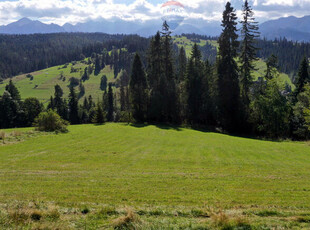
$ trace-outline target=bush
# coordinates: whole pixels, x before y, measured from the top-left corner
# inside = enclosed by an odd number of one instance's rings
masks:
[[[40,212],[36,211],[35,210],[32,214],[31,212],[30,218],[31,216],[31,220],[36,221],[40,221],[42,217],[42,214]]]
[[[63,133],[68,132],[67,127],[67,126],[69,123],[61,118],[56,112],[52,110],[48,110],[47,112],[43,112],[39,114],[37,118],[35,120],[34,125],[38,131],[53,132],[61,132]]]
[[[85,215],[89,213],[91,211],[86,207],[84,207],[81,211],[81,213]]]

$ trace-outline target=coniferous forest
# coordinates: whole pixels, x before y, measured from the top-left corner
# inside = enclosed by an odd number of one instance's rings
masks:
[[[309,66],[310,44],[293,42],[285,39],[270,41],[259,38],[259,30],[251,7],[246,0],[242,9],[242,17],[237,19],[236,10],[228,1],[222,16],[222,33],[217,39],[218,51],[207,44],[202,48],[195,44],[192,48],[190,56],[187,56],[183,47],[179,48],[173,43],[173,36],[166,21],[160,32],[148,39],[133,35],[79,34],[61,34],[16,36],[0,35],[0,71],[2,79],[8,78],[21,73],[26,73],[76,60],[84,60],[89,56],[88,63],[93,68],[86,68],[82,77],[71,81],[69,99],[64,98],[63,91],[59,85],[55,85],[55,91],[46,107],[35,98],[29,98],[22,101],[17,88],[12,81],[6,86],[6,90],[0,99],[0,128],[21,127],[31,126],[38,115],[45,110],[54,110],[65,120],[73,124],[115,122],[130,122],[156,124],[162,123],[174,125],[184,125],[205,130],[215,130],[231,134],[262,137],[274,139],[286,138],[299,139],[310,139],[310,87]],[[120,73],[120,77],[116,83],[107,83],[106,77],[102,76],[100,87],[103,91],[102,100],[96,101],[90,96],[80,100],[86,93],[82,83],[88,80],[90,71],[98,74],[105,65],[113,66],[115,77]],[[297,89],[279,85],[277,81],[280,71],[290,74]],[[255,68],[254,62],[259,58],[265,60],[267,69],[264,74],[256,80],[253,75]],[[189,39],[199,40],[204,36],[194,35],[186,35]],[[239,20],[242,28],[237,28]]]

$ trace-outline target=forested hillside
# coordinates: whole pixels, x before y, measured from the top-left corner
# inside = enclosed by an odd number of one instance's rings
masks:
[[[130,53],[139,52],[144,56],[149,43],[149,39],[134,35],[111,35],[100,33],[85,34],[83,33],[60,33],[58,34],[11,35],[0,35],[0,78],[4,79],[24,73],[28,73],[59,65],[65,64],[69,62],[82,60],[86,57],[90,57],[94,53],[100,53],[104,50],[110,51],[114,48],[126,48]],[[272,53],[278,57],[280,71],[289,74],[292,78],[296,72],[303,56],[310,55],[310,43],[297,43],[283,39],[274,41],[258,40],[257,45],[259,49],[257,54],[259,58],[266,60]],[[208,59],[211,63],[215,62],[216,56],[217,38],[193,34],[184,34],[181,36],[176,36],[174,40],[178,47],[184,46],[187,55],[189,58],[191,47],[195,42],[200,45],[203,59]]]
[[[92,53],[101,53],[104,49],[108,50],[112,50],[112,47],[120,48],[125,47],[131,52],[140,51],[145,51],[148,43],[148,39],[133,35],[111,35],[99,33],[88,34],[80,33],[68,33],[64,34],[60,33],[58,34],[46,34],[24,35],[0,35],[0,77],[3,79],[23,73],[28,73],[77,60],[81,60],[92,55]]]

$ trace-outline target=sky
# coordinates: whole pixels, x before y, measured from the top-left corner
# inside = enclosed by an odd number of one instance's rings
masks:
[[[165,0],[4,0],[0,0],[0,25],[5,25],[25,17],[35,20],[39,20],[46,23],[55,23],[61,25],[68,23],[75,24],[79,22],[84,22],[90,20],[98,20],[102,18],[108,19],[119,18],[126,20],[146,20],[157,19],[161,17],[161,7]],[[300,17],[310,14],[310,0],[249,0],[255,12],[256,19],[260,22],[281,17],[293,16]],[[187,13],[187,17],[191,19],[199,19],[207,21],[219,21],[226,2],[228,0],[177,0],[184,5]],[[232,4],[236,9],[239,16],[243,0],[230,0]]]

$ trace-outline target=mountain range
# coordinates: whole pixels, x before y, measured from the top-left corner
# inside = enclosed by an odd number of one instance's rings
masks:
[[[117,18],[92,20],[82,23],[78,23],[74,25],[67,23],[62,26],[55,24],[46,24],[36,20],[32,20],[28,18],[24,18],[4,26],[0,26],[0,34],[24,34],[47,33],[79,32],[91,33],[94,32],[101,32],[111,34],[136,34],[147,37],[154,34],[161,29],[162,21],[160,20],[138,21],[127,21]],[[301,18],[290,16],[291,17],[280,18],[276,20],[267,21],[261,24],[260,27],[261,37],[269,39],[284,38],[295,41],[303,41],[310,42],[310,16],[306,16]],[[174,34],[193,33],[211,36],[218,36],[221,32],[220,22],[203,22],[197,19],[186,19],[174,32]]]

